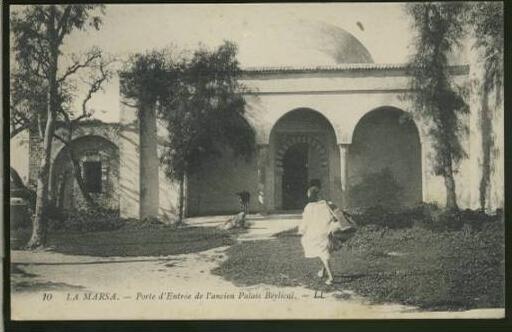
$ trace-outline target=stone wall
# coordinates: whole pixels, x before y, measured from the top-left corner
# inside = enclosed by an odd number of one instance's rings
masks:
[[[101,192],[97,193],[90,193],[91,196],[98,205],[104,208],[118,210],[119,206],[119,151],[116,145],[102,137],[96,136],[84,136],[74,140],[72,143],[74,153],[82,166],[82,174],[84,174],[83,163],[89,161],[101,162]],[[63,148],[55,159],[52,169],[51,197],[57,206],[66,209],[84,209],[88,208],[87,204],[82,195],[79,187],[74,177],[73,168],[67,149]]]
[[[108,195],[99,195],[98,200],[106,207],[114,209],[119,209],[118,179],[119,159],[117,149],[117,145],[119,133],[119,128],[118,124],[110,124],[95,120],[91,121],[85,121],[78,127],[74,129],[72,139],[74,148],[80,156],[86,149],[105,150],[107,154],[112,155],[112,163],[110,166],[109,174]],[[65,160],[67,155],[64,149],[64,144],[55,138],[53,142],[51,156],[52,164],[50,172],[50,177],[49,190],[51,199],[57,199],[60,190],[59,183],[64,183],[65,189],[65,208],[83,207],[83,202],[80,197],[76,195],[78,188],[76,188],[72,176],[69,160]],[[28,185],[35,189],[43,150],[42,143],[37,131],[33,130],[28,133]],[[61,137],[67,137],[67,131],[61,128],[56,131]],[[114,148],[107,149],[103,149],[103,143],[112,145]],[[11,153],[22,150],[22,146],[11,149]],[[80,138],[95,137],[89,140],[81,141]],[[62,182],[64,177],[71,177]],[[95,138],[100,138],[99,142]],[[108,163],[111,164],[110,157]]]
[[[262,210],[260,205],[257,200],[258,192],[257,163],[254,155],[248,161],[243,158],[238,158],[233,156],[233,152],[227,147],[223,147],[220,158],[213,159],[202,167],[201,171],[188,177],[187,194],[187,211],[190,216],[200,215],[230,213],[234,213],[240,210],[240,204],[236,192],[247,191],[251,194],[251,199],[249,209],[251,213],[258,212]]]
[[[248,106],[247,111],[247,118],[252,127],[256,129],[258,143],[262,145],[269,144],[271,131],[277,120],[287,113],[296,109],[309,108],[321,113],[327,119],[334,129],[337,143],[339,147],[345,146],[348,151],[352,143],[355,128],[366,114],[382,107],[392,107],[412,114],[419,131],[421,146],[421,158],[422,200],[426,202],[434,202],[444,206],[446,197],[443,177],[435,175],[433,168],[433,156],[435,152],[432,140],[428,135],[429,125],[412,110],[410,102],[404,97],[409,91],[409,77],[404,67],[399,65],[344,65],[336,67],[314,68],[271,68],[255,69],[246,73],[244,82],[253,92],[247,95]],[[473,180],[479,178],[480,166],[479,155],[475,148],[478,144],[478,129],[462,136],[463,145],[470,156],[461,162],[455,175],[459,203],[461,208],[476,208],[478,204],[478,184]],[[503,161],[495,158],[492,179],[491,200],[490,205],[497,206],[502,205]],[[455,66],[450,69],[455,82],[462,86],[468,84],[469,66]],[[501,112],[497,112],[495,122],[497,147],[495,155],[501,159],[503,137],[499,130],[503,124]],[[471,116],[461,120],[470,127],[478,108],[471,104]],[[345,157],[346,167],[351,163]],[[339,179],[343,182],[344,175],[340,174]],[[272,183],[267,184],[272,187]]]
[[[391,140],[380,152],[377,163],[383,166],[385,159],[406,191],[407,200],[411,203],[421,200],[425,202],[445,203],[446,195],[443,178],[434,173],[433,163],[434,145],[428,134],[429,124],[417,116],[410,103],[404,96],[409,90],[409,77],[404,66],[396,65],[379,65],[369,64],[319,68],[277,68],[248,70],[244,73],[243,82],[252,92],[246,93],[247,108],[244,116],[256,134],[258,149],[254,159],[245,164],[233,159],[226,151],[222,158],[207,164],[201,173],[193,176],[187,180],[187,203],[190,214],[206,214],[236,211],[239,205],[235,195],[231,200],[231,193],[241,190],[249,190],[254,198],[251,204],[251,211],[274,211],[279,208],[279,175],[276,171],[276,156],[279,150],[272,138],[272,132],[279,120],[286,114],[295,110],[308,109],[320,113],[332,129],[332,142],[327,144],[329,159],[329,197],[343,205],[350,188],[348,177],[374,170],[368,161],[354,156],[358,149],[358,141],[354,142],[355,132],[364,117],[373,111],[386,108],[399,110],[410,114],[418,130],[417,137],[396,135],[394,127],[382,125],[382,134]],[[158,203],[158,211],[150,213],[171,215],[176,212],[178,185],[166,179],[161,165],[156,167],[156,162],[151,162],[142,169],[138,166],[148,162],[141,152],[140,138],[147,135],[139,126],[136,106],[121,97],[122,108],[121,121],[121,207],[122,215],[139,218],[141,210],[141,182],[158,175],[158,191],[148,204]],[[463,144],[470,156],[460,164],[455,177],[460,208],[475,208],[478,202],[478,186],[473,179],[478,178],[479,162],[475,139],[479,131],[470,130],[463,138]],[[494,162],[489,206],[503,206],[503,172],[502,161]],[[450,71],[457,83],[467,84],[469,66],[453,66]],[[306,118],[291,125],[289,132],[299,134],[316,130]],[[503,135],[496,134],[497,158],[502,158]],[[470,116],[462,120],[475,129],[475,108],[472,104]],[[498,132],[504,124],[498,113],[494,119]],[[154,142],[157,146],[157,151],[161,151],[161,143]],[[377,139],[374,135],[370,135],[370,141]],[[149,173],[142,178],[142,171]],[[391,155],[396,162],[388,160]],[[408,144],[401,144],[405,139]]]

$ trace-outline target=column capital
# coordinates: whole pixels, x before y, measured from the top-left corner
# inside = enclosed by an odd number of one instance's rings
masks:
[[[268,189],[266,184],[267,182],[267,169],[269,162],[269,144],[257,144],[256,148],[257,156],[257,161],[258,183],[258,201],[260,205],[263,209],[263,213],[267,213],[267,200],[266,198],[268,193]]]
[[[348,149],[351,144],[338,144],[339,149],[340,165],[340,178],[342,194],[342,207],[347,207],[348,195]]]

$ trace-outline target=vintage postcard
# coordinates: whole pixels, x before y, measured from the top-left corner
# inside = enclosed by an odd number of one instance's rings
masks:
[[[409,3],[199,4],[8,4],[3,8],[9,12],[10,130],[10,308],[11,320],[141,320],[501,318],[505,317],[503,54],[503,4],[499,2],[419,2]]]

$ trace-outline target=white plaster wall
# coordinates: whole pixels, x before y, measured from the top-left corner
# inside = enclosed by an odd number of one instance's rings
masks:
[[[228,148],[221,148],[222,155],[218,158],[212,159],[211,162],[205,164],[200,171],[188,177],[188,211],[191,216],[198,215],[233,213],[240,211],[239,197],[235,193],[243,191],[248,191],[251,195],[250,200],[249,211],[252,213],[261,211],[261,207],[258,203],[257,197],[258,191],[258,184],[257,163],[254,156],[248,160],[244,158],[235,158],[232,153]]]
[[[139,140],[139,126],[137,118],[137,112],[134,101],[126,99],[121,96],[120,104],[121,114],[120,120],[121,126],[119,133],[119,152],[120,160],[119,173],[120,207],[120,216],[124,218],[139,218],[140,204],[140,175],[139,171],[140,163]]]
[[[473,186],[475,188],[474,197],[472,201],[472,208],[480,208],[479,196],[480,194],[478,189],[482,175],[482,137],[480,127],[480,123],[481,97],[479,91],[481,89],[482,79],[485,74],[482,61],[476,49],[471,48],[467,50],[466,56],[471,65],[471,69],[469,77],[471,84],[470,106],[472,111],[470,117],[470,156],[472,163],[472,168],[468,178],[472,180]],[[486,195],[486,209],[489,211],[504,207],[504,176],[505,172],[504,167],[505,161],[504,150],[505,152],[504,139],[504,107],[503,102],[504,92],[503,89],[499,92],[501,95],[501,100],[497,99],[496,90],[489,95],[489,106],[491,114],[494,144],[491,154],[491,176],[489,186]]]
[[[309,108],[323,114],[334,128],[337,144],[351,144],[354,129],[362,117],[370,111],[386,106],[400,109],[407,112],[411,111],[410,103],[404,99],[404,93],[408,91],[408,79],[403,69],[388,69],[375,69],[360,71],[293,73],[275,73],[254,75],[244,78],[244,83],[254,92],[246,95],[247,107],[245,117],[251,126],[255,129],[257,144],[261,146],[268,146],[268,155],[273,156],[276,152],[270,141],[270,134],[274,126],[281,117],[292,110],[300,108]],[[120,145],[121,161],[120,172],[121,202],[121,216],[138,217],[139,210],[140,186],[139,168],[140,162],[138,128],[135,109],[121,100],[121,122]],[[477,208],[478,199],[479,157],[479,134],[474,102],[472,102],[470,115],[465,120],[469,129],[468,134],[462,139],[469,157],[461,163],[455,177],[460,208]],[[423,200],[444,205],[446,196],[443,178],[434,174],[432,164],[433,147],[428,135],[428,124],[415,116],[414,120],[419,130],[422,152],[422,178]],[[495,207],[503,206],[503,111],[497,112],[494,119],[496,136],[496,150],[490,193],[490,206]],[[158,214],[168,219],[176,213],[178,192],[178,186],[167,179],[160,165],[158,172],[159,185],[158,194]],[[270,159],[265,162],[265,208],[272,211],[275,207],[275,198],[272,194],[275,183],[274,166]],[[463,84],[467,81],[467,73],[463,67],[458,68],[455,78],[458,83]],[[339,169],[339,155],[335,155],[330,168]],[[339,174],[328,174],[334,183],[339,180]],[[256,176],[254,187],[258,186]]]
[[[28,130],[24,130],[26,131],[21,132],[10,140],[10,166],[14,168],[17,171],[24,183],[27,183],[29,176],[29,134]]]
[[[502,102],[496,109],[496,111],[493,123],[495,131],[495,146],[496,150],[492,159],[494,171],[491,176],[491,185],[490,192],[489,209],[503,208],[505,204],[505,200],[504,196],[505,192],[505,158],[504,119],[504,108]]]
[[[379,107],[388,106],[410,111],[410,103],[404,99],[404,93],[408,91],[409,85],[409,79],[404,70],[392,69],[388,70],[370,70],[359,72],[334,72],[301,74],[287,73],[262,75],[246,78],[243,83],[254,93],[246,96],[248,106],[245,115],[249,123],[256,129],[258,143],[265,144],[269,142],[270,131],[279,118],[290,111],[299,108],[309,108],[321,112],[330,122],[334,127],[338,144],[351,142],[353,130],[364,114]],[[457,71],[456,81],[464,82],[466,75],[463,68]],[[423,139],[424,133],[420,131],[420,138]],[[419,118],[415,122],[421,122]]]
[[[366,113],[383,106],[395,107],[407,112],[411,111],[410,102],[404,99],[404,94],[408,88],[408,78],[403,70],[370,70],[365,72],[353,73],[339,72],[297,74],[293,73],[273,73],[246,78],[245,83],[255,92],[246,96],[248,105],[245,117],[255,130],[258,144],[268,144],[271,130],[277,121],[286,113],[298,108],[309,108],[322,113],[333,126],[338,144],[351,144],[354,129],[359,121]],[[471,104],[471,115],[464,119],[471,131],[461,138],[469,157],[461,162],[455,175],[459,204],[461,208],[476,208],[475,204],[478,200],[478,185],[475,181],[478,165],[478,133],[474,127],[475,105]],[[444,179],[433,172],[432,158],[434,151],[428,135],[428,124],[416,116],[414,120],[418,128],[422,144],[423,200],[444,205],[446,198]],[[491,203],[499,206],[503,200],[503,162],[498,158],[502,158],[503,135],[498,135],[496,140],[498,149],[494,165],[495,171],[492,176]],[[459,67],[454,73],[455,82],[460,85],[468,84],[467,68]],[[502,133],[503,123],[501,113],[497,113],[495,120],[496,133]]]

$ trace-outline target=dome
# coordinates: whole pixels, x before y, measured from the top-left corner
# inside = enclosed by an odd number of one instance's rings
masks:
[[[254,28],[246,25],[241,37],[237,42],[239,46],[239,58],[242,66],[247,67],[314,66],[329,66],[352,63],[373,63],[372,57],[364,45],[350,33],[340,27],[326,23],[301,20],[296,20],[289,22],[270,22],[263,27]]]

